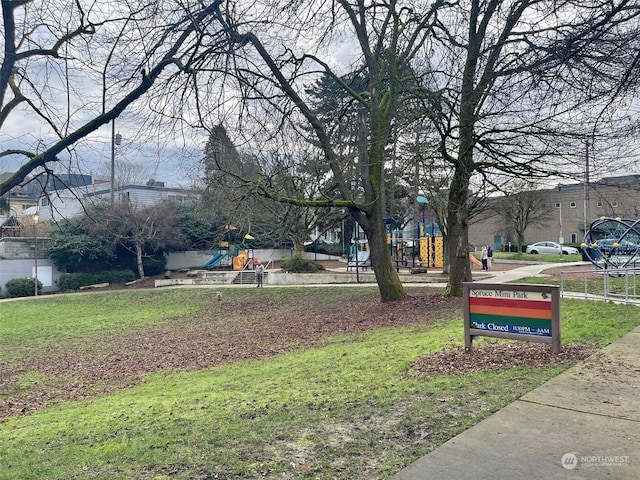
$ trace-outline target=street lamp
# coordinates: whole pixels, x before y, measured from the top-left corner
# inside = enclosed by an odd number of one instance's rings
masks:
[[[561,258],[563,254],[562,250],[562,246],[564,242],[562,227],[562,207],[561,190],[562,186],[559,182],[558,187],[558,196],[559,202],[558,200],[559,208],[559,236],[560,252],[560,256]]]
[[[355,230],[354,234],[355,244],[355,259],[356,277],[356,281],[359,285],[360,282],[359,267],[359,244],[360,240],[359,235],[359,224],[355,216],[354,218]],[[351,182],[353,200],[355,203],[356,194],[357,190],[357,183],[354,179]]]
[[[37,231],[37,227],[39,220],[39,216],[37,212],[33,216],[34,245],[34,296],[38,296],[38,246]]]
[[[417,202],[421,205],[422,211],[422,220],[423,230],[425,227],[425,209],[427,202],[428,204],[428,200],[425,196],[421,195],[418,195],[416,199]],[[420,231],[419,229],[419,233],[423,233]],[[421,236],[423,235],[418,235]]]
[[[113,206],[114,201],[115,181],[115,146],[121,144],[122,137],[120,133],[116,134],[115,127],[115,118],[112,121],[112,131],[111,148],[110,189],[110,202]]]
[[[347,258],[347,263],[348,261],[348,256],[346,251],[345,242],[345,217],[346,219],[345,211],[346,210],[342,209],[341,231],[342,241],[342,253],[343,257]]]

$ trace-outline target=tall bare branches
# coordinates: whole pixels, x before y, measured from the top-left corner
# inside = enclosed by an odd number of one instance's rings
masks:
[[[171,71],[175,75],[188,69],[193,37],[218,1],[198,13],[165,11],[162,23],[157,23],[165,2],[118,2],[47,0],[37,3],[3,0],[3,10],[5,49],[0,78],[2,132],[5,140],[0,156],[17,158],[21,165],[13,176],[0,185],[0,194],[23,182],[29,174],[41,168],[49,172],[62,153],[71,155],[77,143],[120,115],[144,96],[152,92],[157,80]],[[8,124],[7,119],[19,115],[34,123],[30,131]],[[15,148],[8,146],[21,136],[23,146]],[[59,12],[66,12],[61,23]],[[33,141],[24,141],[24,136],[30,136]],[[68,99],[60,103],[60,94]]]

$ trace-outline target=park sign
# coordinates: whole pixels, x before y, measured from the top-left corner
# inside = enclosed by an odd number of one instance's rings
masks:
[[[463,284],[464,312],[465,350],[471,350],[473,339],[478,336],[485,336],[551,344],[553,353],[560,353],[560,330],[559,287],[550,285],[496,284],[467,282]]]

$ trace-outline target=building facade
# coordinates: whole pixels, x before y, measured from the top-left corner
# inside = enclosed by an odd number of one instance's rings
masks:
[[[603,179],[592,183],[561,184],[556,187],[541,191],[546,200],[549,213],[546,221],[540,225],[530,225],[526,230],[521,244],[525,245],[541,241],[561,241],[565,244],[580,245],[592,222],[602,217],[640,219],[640,174]],[[476,249],[487,244],[492,245],[495,250],[500,251],[518,243],[513,233],[498,214],[484,213],[471,223],[469,229],[469,243]]]
[[[38,198],[38,208],[41,220],[56,222],[65,218],[71,218],[83,212],[84,208],[88,205],[110,201],[111,191],[109,184],[92,184],[70,189],[58,190]],[[199,196],[196,192],[177,188],[167,188],[162,183],[157,182],[147,185],[128,185],[116,188],[113,194],[114,201],[118,202],[125,200],[138,207],[145,207],[155,205],[167,200],[173,200],[178,201],[188,199],[195,199]]]

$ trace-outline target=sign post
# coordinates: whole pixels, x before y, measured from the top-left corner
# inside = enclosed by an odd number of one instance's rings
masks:
[[[550,344],[553,353],[559,353],[561,349],[559,294],[559,287],[546,285],[502,284],[474,283],[463,283],[465,350],[472,350],[472,340],[478,336],[484,336]]]

